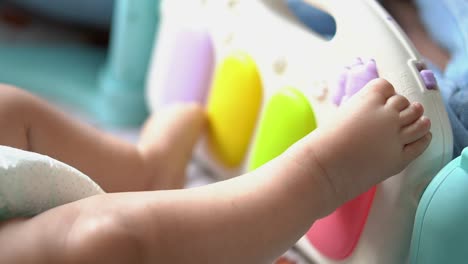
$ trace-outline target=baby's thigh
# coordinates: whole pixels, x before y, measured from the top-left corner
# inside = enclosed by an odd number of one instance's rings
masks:
[[[54,208],[31,218],[13,219],[0,223],[0,263],[45,263],[49,264],[54,263],[144,263],[145,256],[144,245],[133,224],[127,219],[131,218],[118,211],[113,200],[104,195],[81,200]]]

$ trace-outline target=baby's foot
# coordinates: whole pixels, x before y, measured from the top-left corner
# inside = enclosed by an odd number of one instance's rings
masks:
[[[194,104],[175,104],[164,109],[155,116],[151,117],[144,126],[138,146],[144,158],[146,170],[146,174],[148,177],[148,189],[172,189],[184,187],[186,176],[186,169],[191,159],[193,149],[201,134],[205,124],[205,114],[201,106]]]
[[[335,194],[336,202],[335,206],[360,194],[376,184],[401,171],[427,148],[431,139],[430,128],[430,120],[423,116],[423,106],[418,103],[411,103],[403,96],[397,95],[392,85],[384,79],[375,79],[369,83],[360,91],[339,108],[337,121],[326,127],[321,127],[309,136],[310,149],[316,157],[317,162],[323,169],[326,178]]]

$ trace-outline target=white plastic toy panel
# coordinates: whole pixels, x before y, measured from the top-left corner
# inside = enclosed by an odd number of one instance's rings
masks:
[[[230,115],[237,112],[240,120],[254,120],[251,133],[246,134],[249,138],[245,151],[233,151],[243,155],[227,166],[209,147],[210,136],[201,141],[196,157],[221,179],[232,177],[249,170],[254,145],[262,133],[258,131],[269,102],[286,87],[292,87],[306,99],[312,108],[318,127],[331,120],[336,108],[330,101],[338,71],[352,62],[356,57],[375,60],[379,76],[389,80],[400,94],[405,95],[411,101],[418,101],[424,106],[426,115],[431,119],[433,140],[426,152],[409,166],[405,171],[377,186],[367,198],[368,209],[360,213],[353,213],[353,205],[344,217],[361,217],[359,231],[343,228],[340,234],[326,231],[319,232],[322,236],[333,235],[336,241],[347,241],[338,248],[324,244],[323,239],[310,238],[309,234],[318,232],[311,231],[299,241],[298,246],[311,259],[320,263],[404,263],[407,259],[414,215],[422,191],[439,170],[451,159],[452,139],[449,121],[438,90],[427,87],[420,72],[424,69],[422,60],[395,21],[373,0],[306,0],[311,4],[333,16],[337,26],[336,35],[330,40],[326,40],[302,25],[292,14],[283,0],[163,0],[160,30],[148,81],[148,102],[154,112],[164,104],[174,101],[202,101],[216,115],[221,115],[230,101],[244,99],[243,103],[232,106],[238,108],[229,110],[225,121],[222,115],[219,122],[229,122],[235,125],[239,120],[229,121]],[[259,85],[251,74],[252,66],[260,79],[260,94],[244,88],[234,92],[230,91],[223,97],[223,89],[232,89],[230,82],[239,82],[240,86]],[[250,58],[247,81],[241,80],[245,70],[236,68],[243,63],[238,54]],[[248,110],[257,108],[249,101],[258,96],[261,98],[257,113],[251,118]],[[339,220],[335,214],[334,220],[325,220],[321,227],[333,229]],[[243,131],[227,131],[227,136],[242,137]],[[234,71],[224,78],[216,75],[230,70]]]

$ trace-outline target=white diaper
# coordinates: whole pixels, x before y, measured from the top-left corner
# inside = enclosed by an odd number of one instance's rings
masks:
[[[94,195],[104,193],[102,189],[87,176],[74,168],[50,157],[5,146],[0,146],[0,221],[14,217],[27,216],[32,216],[57,206]]]

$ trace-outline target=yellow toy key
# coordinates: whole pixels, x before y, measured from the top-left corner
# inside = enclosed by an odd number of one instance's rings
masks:
[[[239,166],[244,159],[255,128],[262,102],[262,85],[257,66],[250,56],[242,52],[237,52],[225,58],[217,69],[207,105],[210,124],[208,140],[208,146],[215,158],[221,162],[226,166],[231,168]]]

